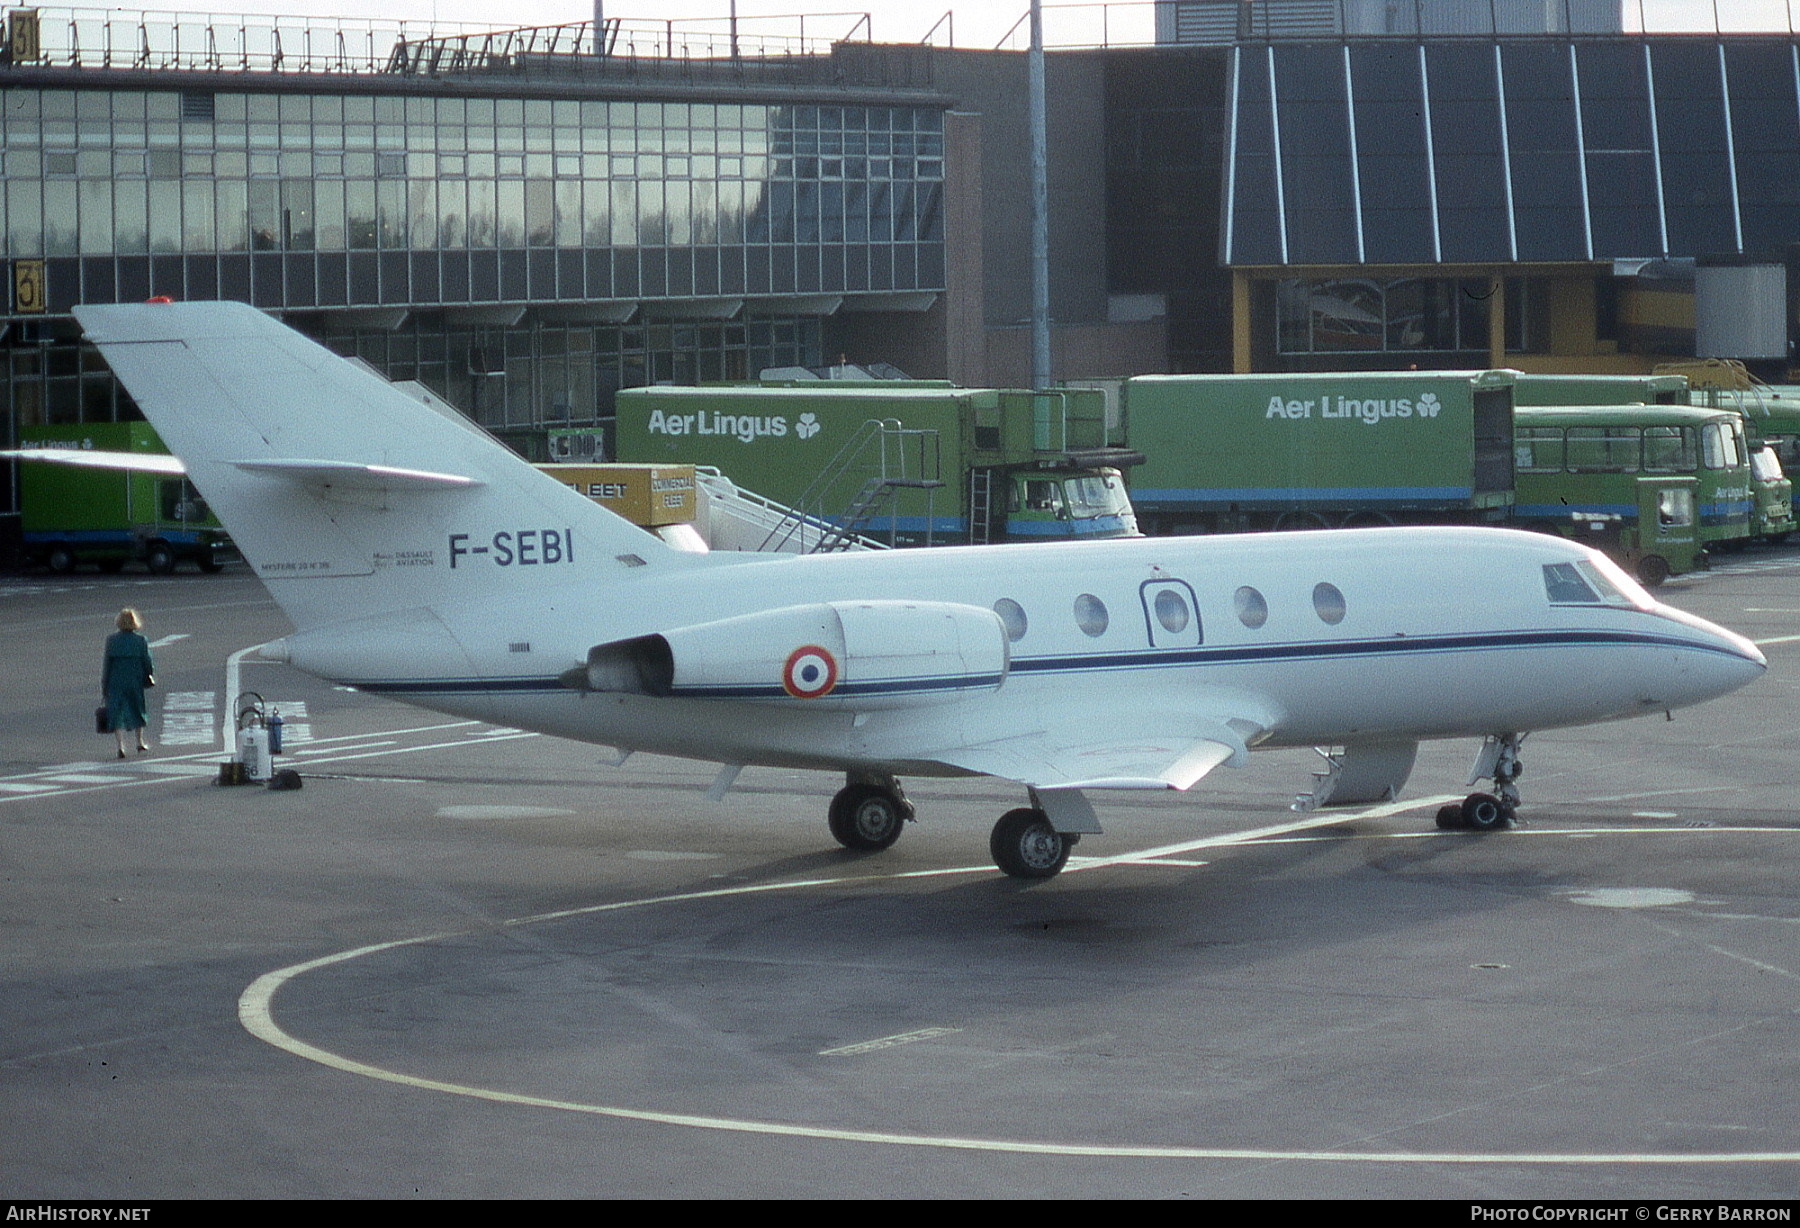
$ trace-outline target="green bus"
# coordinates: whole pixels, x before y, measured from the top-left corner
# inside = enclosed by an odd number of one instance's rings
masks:
[[[1516,522],[1603,545],[1626,558],[1649,584],[1704,564],[1704,550],[1734,548],[1752,534],[1752,477],[1742,415],[1732,410],[1676,405],[1605,405],[1580,407],[1519,407],[1515,411]],[[1683,543],[1683,521],[1692,525],[1691,547]]]
[[[1514,382],[1517,406],[1589,406],[1639,403],[1693,405],[1736,410],[1744,416],[1751,477],[1751,538],[1777,543],[1785,540],[1796,528],[1795,488],[1787,473],[1796,472],[1793,447],[1795,403],[1790,396],[1784,407],[1775,391],[1753,382],[1739,363],[1712,360],[1660,365],[1656,373],[1593,375],[1519,374]]]

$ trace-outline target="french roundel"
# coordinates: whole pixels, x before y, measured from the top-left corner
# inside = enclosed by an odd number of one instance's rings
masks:
[[[787,693],[795,698],[808,699],[822,697],[833,690],[838,681],[839,669],[836,660],[827,649],[814,645],[807,645],[799,648],[789,655],[783,668],[782,683]]]

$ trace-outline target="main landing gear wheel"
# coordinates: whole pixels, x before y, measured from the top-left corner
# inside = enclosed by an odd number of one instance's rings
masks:
[[[828,820],[832,835],[845,848],[861,851],[880,851],[892,846],[898,839],[912,809],[895,793],[876,785],[858,784],[847,786],[835,795],[829,807]]]
[[[1007,812],[996,824],[990,837],[990,852],[998,868],[1011,877],[1036,880],[1052,878],[1062,870],[1077,837],[1056,832],[1044,811],[1032,808],[1020,808]]]

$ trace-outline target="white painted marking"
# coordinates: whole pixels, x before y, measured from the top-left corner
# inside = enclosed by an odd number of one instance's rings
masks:
[[[396,745],[397,739],[392,738],[376,738],[376,739],[361,741],[356,746],[325,748],[326,753],[330,753],[343,750],[364,750],[377,747]],[[291,752],[298,758],[303,758],[320,753],[315,742],[310,748]]]
[[[978,1152],[1102,1157],[1302,1161],[1355,1164],[1406,1164],[1572,1166],[1607,1164],[1644,1166],[1800,1164],[1800,1151],[1679,1153],[1671,1152],[1378,1152],[1117,1145],[882,1132],[680,1113],[553,1099],[404,1074],[352,1059],[302,1041],[283,1030],[273,1019],[272,1001],[282,987],[307,973],[384,952],[465,937],[480,930],[450,931],[369,945],[271,971],[248,986],[238,1001],[240,1023],[254,1036],[278,1048],[330,1068],[379,1081],[497,1103],[724,1132]],[[887,875],[856,875],[721,888],[569,909],[501,922],[501,927],[520,927],[635,908],[860,882],[992,872],[989,865]],[[1237,833],[1225,841],[1241,841],[1250,833]],[[1428,800],[1414,805],[1422,808],[1440,803]],[[1405,807],[1382,808],[1389,814]]]
[[[1654,811],[1633,811],[1631,817],[1651,819],[1675,819],[1679,817],[1678,812]]]
[[[267,700],[264,706],[271,720],[278,712],[281,718],[284,753],[290,748],[314,742],[313,730],[306,702],[298,700]]]
[[[819,1051],[819,1056],[854,1056],[894,1048],[961,1032],[961,1028],[947,1027],[932,1027],[850,1045]]]
[[[170,776],[212,776],[217,774],[216,765],[173,762],[145,762],[132,765],[132,770]]]
[[[628,859],[649,862],[669,862],[711,860],[719,858],[722,854],[704,852],[651,850],[631,850],[624,855]]]
[[[215,742],[217,717],[215,712],[217,693],[213,691],[169,692],[163,704],[161,741],[165,745],[211,745]]]
[[[1693,903],[1696,897],[1693,892],[1678,888],[1628,887],[1624,888],[1600,888],[1583,891],[1570,891],[1562,894],[1572,903],[1608,908],[1647,908],[1672,906]]]
[[[116,775],[108,775],[68,773],[39,777],[37,779],[58,784],[98,784],[119,783],[123,778]]]
[[[1800,635],[1789,635],[1762,639],[1753,642],[1759,646],[1765,646],[1800,641]]]
[[[576,813],[572,810],[546,807],[515,805],[486,805],[470,804],[442,806],[435,813],[442,818],[473,821],[557,817]]]
[[[384,755],[401,754],[437,749],[466,747],[473,744],[470,740],[451,741],[412,746],[402,746],[387,750],[378,750],[359,753],[318,755],[309,753],[305,760],[308,764],[337,762]],[[541,736],[533,733],[509,734],[507,738],[485,738],[481,740],[483,744],[495,741],[519,738],[531,738]]]
[[[1281,823],[1245,831],[1227,833],[1111,857],[1071,859],[1064,873],[1074,872],[1167,857],[1201,849],[1249,843],[1268,837],[1396,814],[1411,810],[1435,807],[1461,798],[1451,795],[1443,795],[1407,802],[1395,802],[1361,811],[1337,813]]]
[[[54,785],[40,785],[21,783],[0,783],[0,792],[22,795],[58,791]]]
[[[226,685],[225,726],[222,730],[221,749],[228,754],[235,753],[235,725],[238,702],[242,692],[240,676],[241,668],[248,656],[267,646],[267,642],[241,649],[229,655],[226,664]],[[278,664],[271,661],[252,661],[251,664]]]
[[[178,633],[165,636],[148,644],[151,649],[164,647],[190,637],[190,633]]]

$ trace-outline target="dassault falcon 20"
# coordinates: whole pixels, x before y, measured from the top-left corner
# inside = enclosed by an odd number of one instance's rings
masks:
[[[149,304],[78,307],[77,318],[228,529],[297,630],[268,651],[310,674],[433,709],[583,741],[720,762],[720,797],[744,764],[842,771],[847,782],[828,808],[831,833],[850,849],[885,849],[913,816],[899,777],[984,774],[1022,783],[1031,803],[1002,816],[990,844],[1000,869],[1026,879],[1056,875],[1079,836],[1100,832],[1089,790],[1184,789],[1262,745],[1330,747],[1325,771],[1305,806],[1389,799],[1405,784],[1421,739],[1481,738],[1472,779],[1494,785],[1438,812],[1440,826],[1502,827],[1518,804],[1519,746],[1526,732],[1658,713],[1723,695],[1761,676],[1767,663],[1747,639],[1656,602],[1599,553],[1553,537],[1492,529],[1416,528],[784,556],[679,551],[540,473],[474,428],[449,419],[244,304]]]

